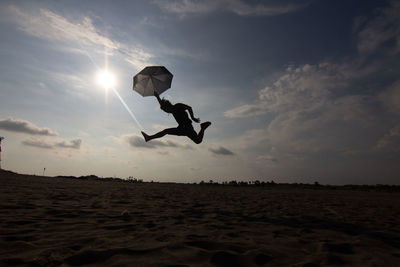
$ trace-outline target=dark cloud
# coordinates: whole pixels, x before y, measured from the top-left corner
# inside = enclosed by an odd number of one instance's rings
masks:
[[[22,144],[28,146],[36,147],[38,148],[49,149],[53,149],[54,147],[53,145],[45,141],[41,140],[33,139],[28,139],[30,140],[26,140],[22,141]]]
[[[184,16],[191,14],[207,14],[217,12],[229,12],[241,16],[275,16],[295,12],[307,6],[307,2],[301,3],[288,3],[279,5],[255,4],[251,4],[241,0],[209,0],[203,1],[189,0],[181,1],[183,0],[163,1],[157,0],[153,2],[158,5],[163,10],[169,13],[172,13]]]
[[[41,128],[28,121],[9,118],[1,120],[0,121],[0,129],[6,130],[8,131],[24,133],[34,135],[55,136],[59,135],[57,133],[48,128]]]
[[[23,141],[22,142],[23,145],[34,147],[45,149],[67,148],[74,149],[80,149],[82,141],[81,139],[76,139],[69,141],[65,141],[65,140],[57,142],[47,141],[49,140],[43,140],[31,138]]]
[[[216,155],[234,155],[236,154],[231,151],[221,146],[217,148],[209,148],[209,151]]]
[[[182,145],[172,141],[167,140],[169,141],[152,140],[146,143],[142,136],[134,135],[126,135],[122,138],[127,142],[128,142],[130,146],[135,147],[140,147],[152,149],[163,147],[168,147],[186,149],[193,149],[193,147],[189,145]]]
[[[68,141],[64,141],[56,143],[55,146],[65,148],[80,149],[80,148],[82,141],[81,139],[73,139],[75,140]]]
[[[395,1],[388,1],[389,5],[384,8],[380,8],[376,10],[376,17],[369,21],[357,21],[356,28],[361,28],[357,35],[358,39],[358,50],[362,53],[371,53],[382,52],[382,49],[387,50],[392,54],[400,52],[400,4]]]
[[[257,157],[257,160],[262,161],[267,161],[275,163],[279,162],[278,161],[278,159],[274,157],[265,155]]]

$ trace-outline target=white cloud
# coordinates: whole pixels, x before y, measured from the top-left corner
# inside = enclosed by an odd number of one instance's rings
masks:
[[[256,161],[278,159],[276,166],[287,166],[288,162],[294,166],[304,166],[306,160],[311,167],[320,155],[345,158],[366,155],[378,155],[374,152],[400,152],[397,116],[400,112],[400,82],[398,81],[387,87],[381,78],[387,64],[399,50],[399,19],[398,15],[400,4],[392,3],[391,8],[379,10],[376,17],[369,21],[359,19],[357,23],[359,56],[353,59],[343,59],[335,63],[328,61],[313,65],[309,64],[290,66],[258,92],[258,96],[254,101],[228,110],[223,114],[227,117],[239,119],[256,116],[266,119],[267,123],[256,129],[249,130],[227,143],[245,152]],[[365,65],[366,56],[379,52],[382,56],[377,58],[371,57]],[[387,133],[382,137],[382,131]]]
[[[90,135],[90,134],[84,131],[80,130],[78,133],[78,136],[85,137],[91,136]]]
[[[266,109],[263,105],[262,103],[257,103],[255,104],[246,104],[229,110],[224,112],[224,115],[229,118],[240,118],[251,117],[261,115],[266,113]]]
[[[73,52],[84,53],[90,48],[90,51],[95,51],[102,54],[106,53],[111,55],[117,52],[123,56],[127,62],[138,68],[148,65],[150,60],[154,55],[137,46],[124,44],[106,37],[101,31],[94,26],[91,18],[86,16],[80,21],[72,21],[56,13],[46,9],[40,9],[39,14],[35,14],[32,12],[26,12],[15,6],[12,5],[7,7],[7,12],[12,18],[15,23],[19,26],[21,30],[30,35],[43,39],[72,43],[75,47],[68,47],[67,51]]]
[[[275,157],[268,155],[261,155],[257,157],[257,161],[264,163],[267,162],[277,163],[278,161]]]
[[[177,0],[169,1],[155,0],[154,3],[158,5],[162,9],[167,12],[182,15],[182,16],[190,14],[204,14],[221,11],[230,12],[240,16],[274,16],[294,12],[305,7],[308,4],[304,3],[297,4],[291,3],[276,5],[256,4],[256,5],[247,3],[241,0],[205,0],[201,1],[193,0]]]
[[[6,130],[9,131],[22,133],[34,135],[55,136],[59,135],[58,134],[58,133],[48,128],[41,128],[30,122],[25,120],[8,118],[6,119],[0,120],[0,129]]]
[[[395,127],[391,128],[389,132],[386,134],[380,139],[378,141],[375,147],[375,150],[379,151],[390,152],[400,152],[400,125],[396,125]]]
[[[36,15],[29,13],[23,11],[17,7],[13,6],[8,7],[10,13],[14,15],[15,21],[23,31],[31,35],[44,39],[64,41],[72,41],[86,45],[101,45],[111,50],[112,51],[117,49],[121,46],[119,44],[100,34],[98,30],[94,26],[90,18],[85,16],[82,21],[77,23],[74,23],[63,17],[47,9],[40,9],[40,13]]]
[[[380,93],[379,97],[383,104],[386,109],[391,112],[398,114],[400,114],[400,80],[394,83],[381,93]]]
[[[342,88],[348,84],[343,74],[343,69],[337,65],[326,63],[317,65],[311,65],[307,64],[296,68],[289,67],[273,84],[265,87],[259,91],[259,98],[255,103],[243,105],[226,111],[224,115],[231,118],[240,118],[265,114],[269,112],[278,112],[302,109],[309,112],[316,110],[325,106],[332,96],[331,90]]]
[[[89,79],[87,74],[85,75],[81,74],[80,76],[76,75],[63,73],[52,71],[48,71],[46,72],[51,73],[51,79],[55,82],[59,84],[68,84],[70,88],[79,89],[87,88],[88,85],[87,82]],[[82,90],[77,90],[73,92],[77,94],[83,95]]]
[[[292,66],[286,69],[276,80],[259,91],[258,98],[255,102],[237,107],[225,112],[225,116],[232,118],[241,118],[259,115],[267,115],[269,123],[263,128],[248,131],[233,141],[234,145],[248,151],[255,151],[259,154],[256,160],[262,159],[267,151],[270,159],[278,158],[283,160],[297,158],[300,153],[318,153],[324,151],[339,153],[373,145],[358,137],[376,126],[376,115],[370,107],[376,99],[372,96],[359,94],[351,94],[349,90],[363,73],[357,70],[353,70],[346,64],[323,63],[316,65],[305,64],[296,68]],[[343,94],[338,92],[348,92]]]
[[[142,68],[147,65],[151,65],[150,60],[154,57],[151,53],[147,52],[140,48],[136,47],[132,48],[128,48],[118,50],[124,56],[126,56],[125,60],[134,66],[139,69]]]

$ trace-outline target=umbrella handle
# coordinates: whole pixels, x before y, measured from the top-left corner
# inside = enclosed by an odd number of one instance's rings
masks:
[[[158,93],[159,92],[153,91],[155,92],[154,95],[157,99],[160,105],[161,105],[161,101],[162,102],[160,97]]]

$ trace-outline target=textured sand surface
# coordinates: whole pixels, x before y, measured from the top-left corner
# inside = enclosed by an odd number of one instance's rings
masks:
[[[333,266],[341,265],[364,266],[400,266],[400,193],[326,190],[288,189],[273,189],[269,188],[143,183],[39,177],[9,174],[2,172],[0,176],[0,266],[26,265],[31,266],[85,265],[124,266]]]

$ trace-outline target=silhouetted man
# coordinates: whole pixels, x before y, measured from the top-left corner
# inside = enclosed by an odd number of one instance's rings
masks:
[[[200,119],[194,117],[192,108],[190,106],[180,103],[175,104],[171,104],[168,100],[164,99],[160,99],[158,92],[153,92],[158,101],[162,110],[168,113],[172,113],[174,117],[178,124],[178,127],[174,128],[168,128],[161,131],[153,135],[148,135],[142,131],[145,141],[147,142],[153,139],[160,138],[168,134],[170,135],[185,136],[189,137],[191,140],[197,144],[199,144],[203,141],[204,132],[212,123],[208,121],[201,124],[201,129],[198,134],[194,129],[192,125],[192,120],[197,123],[200,123]],[[190,120],[186,111],[188,111],[190,115]]]

